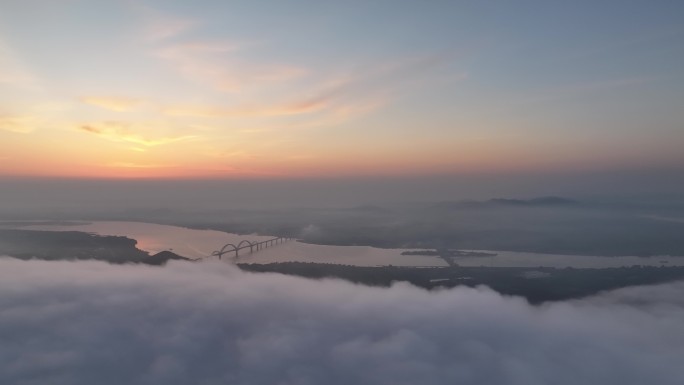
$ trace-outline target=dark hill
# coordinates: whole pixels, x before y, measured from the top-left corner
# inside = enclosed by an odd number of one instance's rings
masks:
[[[191,259],[178,255],[170,251],[161,251],[161,252],[145,258],[142,261],[143,263],[153,265],[162,265],[166,263],[170,260],[179,260],[190,261]]]

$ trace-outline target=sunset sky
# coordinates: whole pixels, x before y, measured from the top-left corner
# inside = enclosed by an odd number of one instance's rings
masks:
[[[684,168],[684,1],[271,1],[1,0],[0,5],[0,177],[167,178],[277,178],[563,172]]]

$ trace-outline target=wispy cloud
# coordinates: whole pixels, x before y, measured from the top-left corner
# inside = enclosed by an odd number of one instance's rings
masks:
[[[171,45],[154,51],[154,55],[166,61],[185,78],[189,80],[223,92],[236,92],[246,88],[281,82],[294,79],[306,73],[303,68],[287,65],[271,64],[267,65],[239,60],[235,52],[243,48],[244,44],[232,42],[196,42]]]
[[[35,129],[36,118],[29,116],[4,116],[0,115],[0,130],[8,131],[13,133],[26,134],[33,132]]]
[[[135,3],[134,7],[143,18],[144,25],[142,33],[143,39],[149,43],[155,43],[176,37],[190,30],[199,24],[198,20],[167,14],[148,6]]]
[[[103,97],[94,96],[90,97],[86,97],[79,99],[84,103],[102,108],[113,111],[122,112],[131,110],[140,105],[143,102],[139,99],[135,99],[122,97],[109,97],[105,96]]]
[[[0,38],[0,84],[10,85],[18,87],[35,87],[37,84],[37,78],[23,65],[21,60],[11,47]]]
[[[265,84],[277,83],[299,77],[305,70],[294,66],[270,63],[266,64],[246,60],[243,55],[238,56],[235,52],[243,50],[253,43],[239,42],[228,39],[223,39],[216,41],[198,40],[177,42],[173,38],[201,25],[197,20],[166,14],[146,5],[135,5],[145,21],[144,39],[149,45],[152,55],[164,61],[184,79],[216,91],[225,92],[237,92],[249,87],[256,87]]]
[[[234,118],[309,115],[313,114],[328,115],[313,121],[296,123],[296,127],[309,127],[313,125],[332,124],[368,113],[379,108],[405,93],[409,86],[420,81],[424,74],[429,73],[431,69],[443,63],[446,59],[441,55],[433,55],[389,62],[370,66],[350,74],[336,75],[310,85],[310,92],[303,92],[299,97],[271,104],[244,104],[236,106],[196,105],[177,105],[168,107],[162,111],[169,116],[179,116],[213,118]],[[467,75],[462,73],[456,80],[466,79]],[[253,132],[264,129],[247,129]],[[283,127],[282,121],[277,127]]]
[[[249,56],[251,48],[269,43],[222,38],[217,40],[164,41],[158,38],[159,44],[150,45],[151,54],[164,62],[184,79],[215,91],[236,94],[243,100],[224,105],[218,104],[174,104],[161,110],[165,115],[178,117],[225,118],[270,117],[295,116],[320,113],[330,114],[329,120],[339,121],[370,112],[404,93],[407,88],[424,79],[426,74],[450,60],[453,55],[441,53],[400,58],[359,66],[350,73],[325,74],[320,70],[314,70],[300,66],[255,60]],[[166,22],[158,22],[161,37],[167,35],[166,30],[179,34],[193,26],[188,20],[162,19]],[[282,94],[282,85],[287,87],[294,85],[298,91],[290,92],[291,97],[284,100],[272,100]],[[256,97],[255,101],[245,100],[248,96]]]
[[[205,117],[219,118],[242,117],[286,116],[287,115],[298,115],[311,113],[319,111],[325,108],[329,105],[329,100],[323,98],[314,99],[298,101],[276,105],[264,106],[248,105],[236,107],[204,106],[173,106],[164,110],[165,114],[172,116]]]
[[[158,146],[197,138],[197,136],[192,135],[165,137],[157,138],[153,139],[145,137],[133,131],[127,124],[116,122],[105,122],[105,123],[81,125],[77,128],[81,131],[93,134],[108,140],[118,142],[126,142],[149,147]]]
[[[432,54],[391,60],[381,63],[374,63],[361,68],[351,73],[331,77],[329,81],[322,83],[311,96],[293,104],[303,107],[317,103],[323,103],[332,118],[343,119],[365,114],[375,110],[407,94],[415,87],[419,87],[429,81],[445,81],[441,78],[431,79],[429,77],[438,77],[435,70],[444,65],[452,58],[448,55],[442,54]],[[451,74],[448,82],[461,81],[467,78],[467,73],[460,73],[455,76]]]
[[[154,42],[164,40],[180,34],[188,30],[197,23],[193,22],[195,21],[179,19],[168,19],[164,20],[159,20],[149,25],[146,31],[145,36],[147,41],[152,41]]]
[[[253,134],[279,131],[304,130],[335,126],[345,122],[365,115],[382,107],[388,103],[388,99],[379,98],[373,99],[369,98],[364,100],[360,100],[355,102],[329,108],[322,113],[311,119],[301,121],[281,123],[283,122],[277,122],[267,125],[261,125],[250,127],[243,127],[239,132]]]

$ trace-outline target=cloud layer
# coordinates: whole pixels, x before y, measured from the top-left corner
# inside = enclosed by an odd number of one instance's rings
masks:
[[[0,259],[0,383],[7,384],[339,384],[638,384],[681,384],[684,349],[684,283],[627,289],[582,301],[533,308],[521,299],[504,297],[484,288],[428,292],[401,283],[389,289],[362,287],[339,281],[312,281],[272,274],[248,274],[221,263],[171,263],[167,267],[115,266],[97,262],[55,262]]]

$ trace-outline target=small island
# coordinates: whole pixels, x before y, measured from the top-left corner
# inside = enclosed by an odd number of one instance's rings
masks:
[[[448,250],[410,250],[402,252],[401,255],[409,255],[432,256],[462,257],[494,257],[499,254],[486,252],[466,251],[450,249]]]

